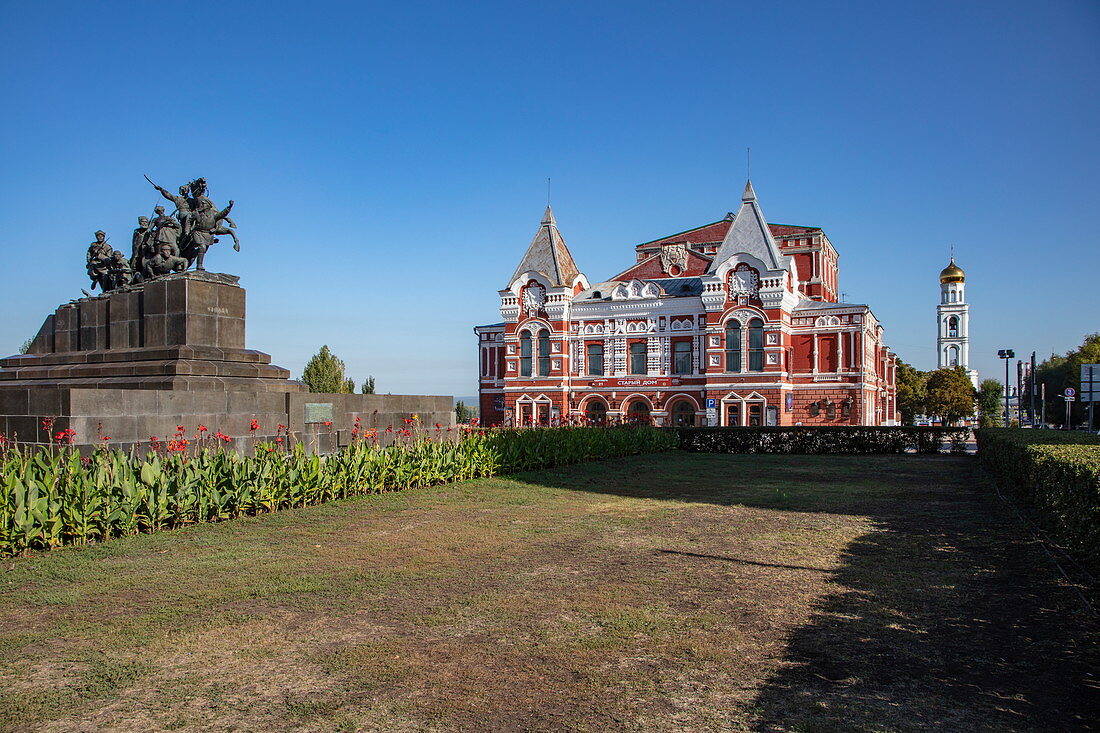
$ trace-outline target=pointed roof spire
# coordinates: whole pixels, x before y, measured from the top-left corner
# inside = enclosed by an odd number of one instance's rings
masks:
[[[561,287],[572,285],[574,279],[580,273],[558,229],[552,209],[548,204],[538,230],[512,277],[510,282],[514,282],[523,272],[536,271],[546,276],[553,286]]]
[[[708,270],[712,273],[723,263],[738,254],[743,253],[749,254],[761,261],[771,270],[785,269],[788,265],[787,258],[780,253],[757,200],[751,181],[747,181],[742,198],[742,204],[727,232],[725,237]]]

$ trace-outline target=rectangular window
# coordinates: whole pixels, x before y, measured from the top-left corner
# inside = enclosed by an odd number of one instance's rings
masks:
[[[548,330],[543,330],[539,332],[538,343],[538,375],[544,377],[549,375],[550,371],[550,339]]]
[[[595,343],[587,344],[587,375],[592,376],[604,376],[604,361],[603,344]]]
[[[760,321],[750,322],[748,345],[749,349],[749,371],[762,371],[764,367],[764,338],[762,325],[754,325]]]
[[[525,332],[520,339],[520,376],[525,377],[530,377],[532,372],[532,341],[529,333]]]
[[[631,343],[630,346],[629,373],[633,375],[643,375],[647,373],[646,361],[647,353],[646,343]]]
[[[690,374],[692,370],[691,357],[691,342],[681,341],[673,344],[673,373],[679,375]]]

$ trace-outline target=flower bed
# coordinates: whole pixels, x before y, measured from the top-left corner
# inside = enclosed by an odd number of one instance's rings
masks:
[[[88,457],[62,443],[47,449],[13,445],[0,437],[0,554],[101,541],[113,537],[310,505],[351,496],[419,487],[529,469],[676,448],[675,433],[644,427],[513,429],[468,429],[444,439],[412,426],[398,430],[398,443],[380,448],[375,430],[355,427],[353,444],[326,457],[306,452],[300,443],[293,445],[283,429],[275,442],[259,444],[254,456],[244,456],[226,446],[223,437],[197,431],[194,440],[185,438],[183,425],[173,439],[153,441],[143,453],[115,451],[105,443]]]

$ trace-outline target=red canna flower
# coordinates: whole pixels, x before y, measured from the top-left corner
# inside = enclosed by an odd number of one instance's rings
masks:
[[[200,433],[204,433],[208,430],[206,426],[201,424],[197,427]]]
[[[258,431],[261,427],[256,419],[251,420],[250,430],[253,432]]]
[[[324,424],[325,427],[331,427],[332,422],[330,421],[325,421]]]
[[[110,436],[102,436],[101,440],[105,441],[109,441],[111,440]]]

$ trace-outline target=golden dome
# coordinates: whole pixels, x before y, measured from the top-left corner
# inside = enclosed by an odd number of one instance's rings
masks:
[[[941,271],[940,276],[940,284],[952,282],[965,282],[965,274],[963,270],[956,265],[952,256],[948,266]]]

